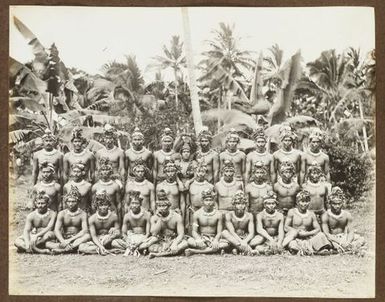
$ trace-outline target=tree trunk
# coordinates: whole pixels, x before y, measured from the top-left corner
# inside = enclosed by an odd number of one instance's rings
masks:
[[[366,129],[365,124],[363,126],[363,138],[364,142],[365,152],[368,152],[369,150],[368,145],[368,141]],[[363,109],[362,108],[362,103],[360,99],[358,99],[360,114],[361,119],[364,121]]]
[[[182,7],[181,9],[183,22],[184,40],[185,41],[184,45],[186,54],[187,64],[188,73],[189,77],[190,95],[192,108],[192,113],[194,122],[194,126],[196,134],[198,134],[202,127],[202,122],[199,102],[197,85],[196,82],[194,66],[193,54],[191,40],[190,28],[188,11],[188,7]]]
[[[220,86],[219,89],[219,95],[218,102],[218,106],[217,107],[219,113],[221,109],[222,98],[223,94],[222,86]],[[217,130],[218,134],[221,126],[221,121],[220,114],[218,114],[217,126]]]
[[[175,104],[177,110],[178,108],[178,83],[177,72],[174,68],[175,85]]]

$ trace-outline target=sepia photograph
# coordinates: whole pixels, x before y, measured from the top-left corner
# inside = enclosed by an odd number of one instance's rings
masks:
[[[14,5],[9,7],[9,175],[9,295],[252,297],[375,298],[376,226],[376,154],[375,119],[376,95],[375,15],[372,7],[115,7]]]

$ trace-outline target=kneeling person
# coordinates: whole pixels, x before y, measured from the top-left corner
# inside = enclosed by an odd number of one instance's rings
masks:
[[[228,247],[229,245],[227,241],[223,239],[221,241],[221,236],[223,229],[222,221],[223,219],[221,212],[215,208],[215,193],[211,188],[202,192],[202,207],[193,214],[192,234],[193,238],[189,238],[188,241],[189,248],[184,252],[188,256],[194,254],[210,254],[215,253]]]
[[[143,251],[142,245],[148,238],[150,234],[150,213],[142,207],[143,198],[140,191],[130,191],[128,194],[129,203],[129,207],[128,211],[125,215],[123,220],[122,231],[122,239],[115,239],[112,243],[112,247],[120,249],[125,250],[125,256],[131,254],[139,257],[139,252]]]
[[[50,199],[49,195],[44,192],[46,191],[38,191],[35,197],[34,204],[36,209],[27,216],[25,225],[23,235],[16,239],[15,244],[19,252],[35,253],[51,253],[45,246],[46,241],[54,239],[55,237],[53,230],[56,217],[56,213],[48,208],[49,201]]]
[[[345,197],[342,190],[338,187],[334,187],[328,199],[330,207],[322,216],[322,230],[333,246],[333,248],[339,252],[350,252],[354,253],[359,252],[363,252],[363,248],[365,247],[365,242],[363,237],[355,233],[352,227],[352,215],[347,211],[342,209],[344,203]]]
[[[322,253],[331,246],[324,233],[321,232],[320,226],[317,220],[315,213],[309,210],[308,209],[310,202],[310,192],[303,190],[296,195],[296,208],[290,209],[285,221],[285,229],[288,231],[283,242],[283,247],[288,246],[291,251],[297,252],[301,255],[311,255],[315,253],[324,254]]]
[[[250,254],[252,250],[249,244],[251,240],[255,235],[254,226],[254,219],[252,214],[246,211],[247,205],[247,200],[243,191],[239,190],[234,195],[232,199],[234,210],[226,213],[225,216],[225,225],[227,229],[222,232],[222,237],[228,241],[234,248],[233,252],[235,255],[238,251],[244,254]]]
[[[168,200],[166,191],[160,190],[157,195],[156,206],[156,214],[152,216],[150,221],[151,225],[150,229],[151,237],[146,242],[141,245],[141,248],[148,248],[150,258],[157,257],[161,257],[177,255],[187,248],[187,242],[184,238],[184,226],[182,216],[174,211],[170,209],[172,203]]]
[[[87,214],[82,210],[79,207],[81,196],[77,188],[72,186],[69,192],[64,197],[64,199],[67,209],[60,211],[57,218],[54,231],[56,237],[59,242],[52,242],[50,241],[46,243],[46,247],[52,249],[52,253],[67,253],[76,251],[79,245],[90,240],[91,238],[88,231],[87,218]]]
[[[108,249],[110,249],[112,241],[120,236],[120,227],[117,215],[109,209],[111,201],[105,190],[96,192],[94,202],[96,206],[96,213],[92,215],[89,219],[89,229],[92,240],[85,243],[80,244],[79,248],[79,252],[85,254],[96,254],[105,255],[109,253]]]
[[[251,247],[255,247],[254,254],[274,254],[279,253],[282,249],[282,244],[284,237],[284,215],[276,210],[278,203],[277,196],[272,190],[263,196],[263,200],[264,210],[257,214],[256,219],[257,223],[256,228],[258,234],[250,243]]]

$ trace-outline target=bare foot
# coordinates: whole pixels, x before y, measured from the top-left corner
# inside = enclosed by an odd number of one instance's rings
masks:
[[[152,259],[156,257],[154,253],[150,253],[149,255],[149,259]]]
[[[193,254],[191,250],[190,249],[186,249],[184,253],[185,253],[186,256],[191,256]]]

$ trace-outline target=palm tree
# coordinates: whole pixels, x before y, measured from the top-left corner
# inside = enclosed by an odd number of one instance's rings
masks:
[[[182,72],[182,68],[186,66],[186,59],[183,53],[183,42],[181,42],[179,36],[176,35],[171,38],[169,49],[166,45],[163,46],[163,50],[164,56],[157,56],[153,58],[157,62],[149,66],[152,68],[156,68],[160,70],[171,68],[173,70],[174,78],[175,91],[178,92],[178,82],[179,76]],[[177,108],[178,106],[178,93],[175,93],[175,102]]]

